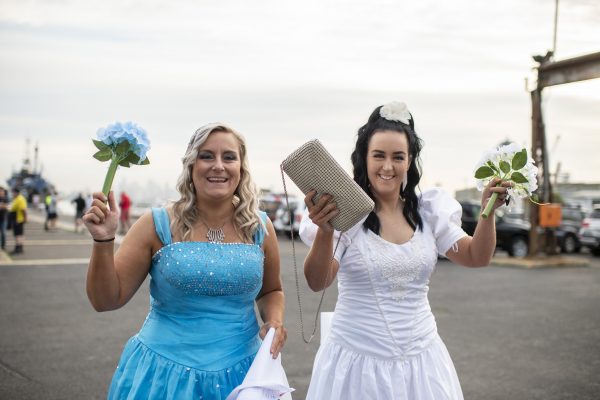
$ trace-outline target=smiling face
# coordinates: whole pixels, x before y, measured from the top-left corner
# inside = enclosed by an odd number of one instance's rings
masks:
[[[399,196],[402,182],[410,165],[409,149],[407,137],[405,133],[389,130],[374,133],[369,142],[367,154],[367,173],[371,191],[376,198],[386,198]]]
[[[198,149],[198,156],[193,166],[192,173],[192,177],[196,193],[200,199],[221,200],[225,200],[232,199],[240,181],[241,175],[241,165],[240,144],[233,133],[221,131],[213,131],[202,145]]]

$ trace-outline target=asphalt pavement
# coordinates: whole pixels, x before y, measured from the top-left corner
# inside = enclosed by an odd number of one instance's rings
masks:
[[[433,276],[429,295],[440,333],[454,361],[466,399],[509,400],[600,399],[600,258],[582,254],[569,259],[577,262],[526,264],[512,261],[498,253],[495,265],[480,269],[461,268],[441,259]],[[148,280],[125,307],[116,311],[97,314],[90,305],[85,292],[85,277],[92,239],[85,233],[74,233],[70,217],[57,232],[45,232],[40,222],[43,216],[33,213],[26,227],[25,254],[12,257],[0,251],[0,399],[101,399],[106,397],[106,391],[123,345],[140,327],[148,311]],[[283,355],[283,361],[291,386],[295,387],[294,399],[304,399],[315,354],[318,348],[318,333],[313,343],[306,345],[301,338],[290,240],[281,236],[282,279],[287,298],[287,324],[289,336]],[[306,331],[311,330],[320,294],[310,292],[300,275],[300,288],[304,306]],[[337,288],[331,287],[325,297],[323,311],[333,311]],[[307,247],[296,241],[298,261],[301,266]],[[10,235],[9,250],[14,246]]]

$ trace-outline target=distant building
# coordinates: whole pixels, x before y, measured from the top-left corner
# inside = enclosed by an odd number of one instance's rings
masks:
[[[554,191],[560,194],[565,204],[579,205],[583,211],[591,211],[594,205],[600,204],[600,183],[558,183],[553,187]]]
[[[457,190],[455,192],[455,196],[456,200],[461,201],[479,201],[481,198],[481,192],[476,189],[478,188],[473,187],[472,188],[468,188]]]

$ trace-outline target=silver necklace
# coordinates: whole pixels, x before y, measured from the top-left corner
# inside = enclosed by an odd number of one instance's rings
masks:
[[[224,230],[223,229],[227,222],[226,220],[220,227],[214,228],[210,227],[205,221],[201,220],[202,223],[206,226],[207,230],[206,239],[207,237],[208,242],[213,243],[223,243],[223,242],[225,238]]]

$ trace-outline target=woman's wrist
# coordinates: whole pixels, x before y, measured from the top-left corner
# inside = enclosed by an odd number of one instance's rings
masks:
[[[320,226],[319,225],[317,232],[317,236],[318,236],[322,239],[326,239],[333,238],[334,232],[334,231],[333,227],[328,228],[324,228]]]
[[[115,236],[111,237],[113,238],[101,239],[99,239],[93,238],[94,243],[113,243],[115,239]]]

